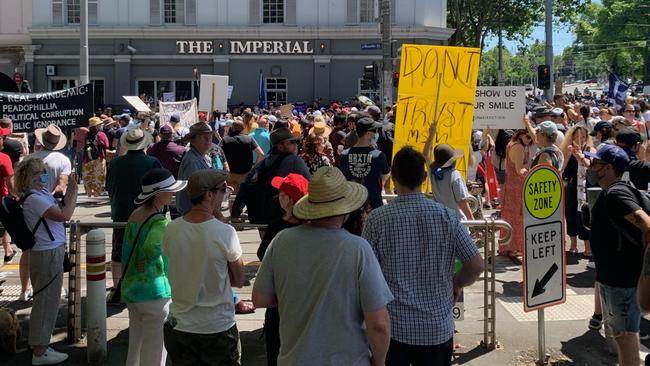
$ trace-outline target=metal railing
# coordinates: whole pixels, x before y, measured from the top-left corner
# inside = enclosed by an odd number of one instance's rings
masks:
[[[496,333],[496,276],[495,265],[496,249],[498,245],[507,243],[512,238],[512,226],[504,221],[487,218],[482,220],[473,220],[461,222],[469,229],[479,248],[483,247],[484,262],[483,287],[484,297],[483,306],[484,310],[483,323],[483,345],[488,351],[493,349],[497,346]],[[68,321],[67,327],[68,341],[73,342],[78,342],[82,338],[81,315],[81,262],[82,236],[92,229],[110,229],[127,227],[125,222],[88,222],[72,221],[68,223],[70,243],[69,248],[72,269],[69,274]],[[239,231],[249,229],[263,229],[268,225],[244,223],[233,223],[234,228]],[[497,238],[497,234],[502,228],[507,235]]]

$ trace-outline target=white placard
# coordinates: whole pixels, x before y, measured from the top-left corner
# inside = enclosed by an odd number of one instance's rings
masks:
[[[228,83],[229,77],[220,75],[210,75],[202,74],[200,81],[199,111],[210,112],[217,110],[224,113],[227,109],[228,91]]]
[[[123,97],[127,102],[139,112],[151,112],[151,109],[137,96],[123,96]]]
[[[494,87],[478,86],[476,92],[476,97],[474,107],[474,118],[473,129],[481,129],[489,127],[493,130],[500,129],[517,129],[522,128],[522,120],[525,113],[525,87],[521,86],[498,86]]]
[[[166,92],[164,93],[163,94],[163,102],[175,102],[176,100],[176,96],[175,92]]]

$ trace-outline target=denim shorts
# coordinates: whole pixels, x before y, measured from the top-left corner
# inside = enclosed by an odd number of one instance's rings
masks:
[[[599,283],[601,300],[603,312],[603,318],[606,334],[614,337],[622,332],[629,332],[638,333],[640,329],[640,325],[641,313],[638,305],[636,293],[636,288],[619,288],[606,285]]]

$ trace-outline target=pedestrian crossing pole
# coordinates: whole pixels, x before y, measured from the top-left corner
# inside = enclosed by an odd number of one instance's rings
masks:
[[[545,343],[545,319],[544,308],[538,310],[538,348],[539,354],[538,365],[545,365],[549,362],[546,356]]]

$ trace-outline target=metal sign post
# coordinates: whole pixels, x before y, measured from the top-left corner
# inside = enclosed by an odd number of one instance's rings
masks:
[[[524,310],[528,312],[538,310],[538,318],[539,364],[547,364],[547,359],[545,349],[545,329],[544,308],[566,302],[566,264],[564,246],[565,231],[564,222],[564,185],[560,174],[553,166],[541,165],[532,169],[527,176],[522,193],[523,201],[525,244],[523,260],[523,274],[524,278],[523,295]]]

